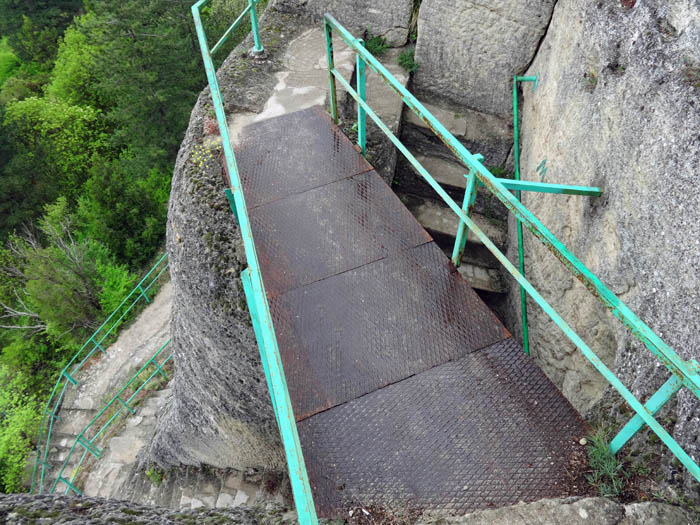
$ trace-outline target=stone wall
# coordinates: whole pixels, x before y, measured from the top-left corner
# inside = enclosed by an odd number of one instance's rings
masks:
[[[283,11],[302,12],[313,15],[318,18],[327,13],[331,14],[353,34],[360,37],[367,31],[376,36],[381,36],[387,39],[387,43],[392,46],[402,46],[407,42],[409,29],[413,8],[413,0],[386,0],[380,3],[373,0],[275,0],[273,4],[275,8]]]
[[[581,2],[577,0],[558,0],[549,29],[527,74],[542,76],[537,92],[524,88],[521,167],[524,180],[541,180],[536,168],[544,158],[547,162],[546,182],[602,186],[605,194],[599,198],[525,193],[524,202],[610,289],[685,359],[700,358],[700,305],[698,301],[700,257],[700,192],[697,185],[700,156],[700,11],[697,1],[665,2],[661,0],[622,2]],[[526,275],[582,337],[639,397],[645,400],[669,375],[665,368],[614,319],[531,235],[526,240]],[[600,403],[608,384],[537,307],[530,303],[530,329],[533,352],[549,376],[583,413]],[[690,455],[700,461],[700,402],[686,390],[681,392],[661,418]],[[698,485],[684,469],[668,460],[667,476],[683,475],[690,492],[696,494]],[[513,288],[511,329],[519,330],[519,299]],[[619,406],[610,413],[621,420],[629,410]],[[657,442],[653,453],[670,454]],[[619,405],[619,396],[608,397]]]
[[[419,67],[415,76],[415,86],[417,90],[488,114],[509,117],[512,110],[511,82],[514,74],[519,74],[527,68],[548,25],[555,0],[422,0],[418,19],[418,38],[415,54]]]

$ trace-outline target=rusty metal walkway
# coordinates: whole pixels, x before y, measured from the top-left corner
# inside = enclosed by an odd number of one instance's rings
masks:
[[[355,503],[393,508],[439,509],[458,512],[572,494],[568,470],[578,441],[589,429],[575,410],[519,346],[418,223],[321,107],[317,107],[247,126],[236,154],[253,236],[315,504],[320,516],[336,516]]]

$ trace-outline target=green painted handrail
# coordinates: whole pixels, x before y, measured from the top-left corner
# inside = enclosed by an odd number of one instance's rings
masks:
[[[621,395],[637,414],[614,440],[617,451],[645,423],[659,437],[696,479],[700,480],[700,468],[660,424],[655,420],[652,413],[669,400],[677,390],[666,383],[652,398],[646,408],[600,359],[483,232],[467,212],[460,207],[381,120],[361,96],[334,67],[332,36],[334,29],[358,57],[383,79],[454,154],[464,164],[475,179],[471,186],[475,186],[476,179],[495,195],[517,219],[535,235],[593,295],[607,307],[668,369],[678,381],[700,399],[700,377],[696,360],[686,362],[640,319],[545,227],[508,189],[502,180],[494,176],[481,162],[483,158],[470,152],[400,83],[384,67],[362,44],[330,15],[326,13],[324,20],[329,69],[331,112],[334,122],[338,122],[337,98],[335,93],[336,81],[341,83],[366,114],[370,116],[413,166],[458,217],[460,223],[464,223],[496,257],[523,288],[603,376]]]
[[[172,359],[172,352],[160,364],[156,360],[171,341],[167,340],[158,350],[131,378],[94,417],[80,432],[75,439],[69,451],[49,492],[54,493],[59,483],[64,483],[66,486],[65,493],[73,492],[80,495],[81,491],[76,487],[75,482],[84,461],[88,453],[99,458],[102,452],[96,443],[99,439],[121,414],[124,408],[131,413],[135,413],[131,403],[141,391],[156,375],[160,374],[167,380],[167,375],[162,367]],[[155,369],[136,389],[127,399],[123,399],[122,395],[137,379],[152,364]],[[64,476],[64,472],[71,460],[74,452],[78,445],[82,446],[84,450],[80,459],[69,478]],[[117,405],[117,410],[99,428],[92,437],[88,437],[88,432],[111,407]]]
[[[245,289],[246,301],[254,323],[256,337],[269,390],[284,448],[299,522],[303,525],[318,523],[306,469],[273,324],[263,282],[236,160],[231,143],[223,101],[205,30],[202,23],[200,9],[209,0],[201,0],[191,7],[219,128],[226,166],[230,181],[230,189],[226,194],[238,223],[242,238],[248,266],[241,276]],[[254,9],[255,0],[249,0],[251,23],[256,48],[262,49],[260,40],[257,16]]]
[[[66,392],[70,385],[77,387],[79,383],[78,375],[87,361],[98,351],[105,352],[103,345],[107,339],[120,325],[124,319],[141,300],[150,302],[147,293],[154,284],[168,268],[168,254],[165,252],[134,288],[91,336],[86,341],[62,370],[45,405],[36,448],[36,456],[32,471],[30,492],[43,492],[43,483],[47,469],[52,467],[48,460],[48,454],[54,423],[59,420],[58,414]]]

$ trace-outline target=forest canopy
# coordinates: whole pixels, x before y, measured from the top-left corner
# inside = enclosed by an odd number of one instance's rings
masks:
[[[0,492],[16,492],[26,489],[26,463],[35,444],[42,409],[59,371],[88,335],[130,291],[151,260],[163,250],[168,197],[174,161],[194,103],[206,80],[190,8],[192,0],[33,0],[0,0],[0,297]],[[246,0],[217,0],[204,17],[211,35],[222,34]],[[240,33],[220,55],[224,57],[240,40]]]

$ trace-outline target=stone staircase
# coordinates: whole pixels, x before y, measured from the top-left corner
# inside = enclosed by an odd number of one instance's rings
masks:
[[[423,100],[424,105],[472,152],[482,154],[488,167],[499,173],[510,163],[512,132],[512,126],[499,118],[447,103]],[[393,188],[408,208],[447,254],[451,256],[458,224],[456,216],[436,195],[434,191],[417,173],[410,163],[401,156],[397,163]],[[461,205],[464,198],[467,169],[456,161],[454,156],[424,123],[411,110],[404,110],[401,140],[455,201]],[[482,244],[471,231],[468,236],[462,264],[459,268],[460,273],[486,298],[490,297],[489,304],[501,302],[500,295],[506,292],[506,286],[497,260]],[[505,208],[482,186],[477,193],[473,217],[479,226],[499,248],[505,251],[507,236],[507,214]]]
[[[121,430],[105,442],[102,457],[91,469],[85,483],[84,496],[115,499],[179,510],[183,509],[212,508],[231,508],[259,503],[275,502],[289,505],[290,490],[286,475],[279,472],[264,472],[251,469],[245,473],[231,469],[218,469],[196,466],[176,468],[163,472],[156,467],[145,464],[141,459],[156,427],[156,415],[172,401],[172,388],[167,388],[154,393],[127,418]]]
[[[62,466],[80,433],[147,360],[169,339],[170,310],[172,299],[172,287],[170,282],[166,282],[144,312],[119,334],[119,338],[107,348],[104,354],[97,353],[86,364],[78,378],[78,387],[68,386],[57,419],[54,423],[48,448],[47,461],[52,467],[46,471],[41,492],[50,492],[58,476]],[[62,477],[70,479],[86,448],[78,444],[75,448],[69,462],[63,470]],[[55,492],[62,493],[69,487],[60,481],[56,483]],[[97,430],[93,430],[87,436],[92,437]],[[97,443],[98,447],[102,448],[103,444]],[[86,462],[90,462],[91,458],[86,458]]]

